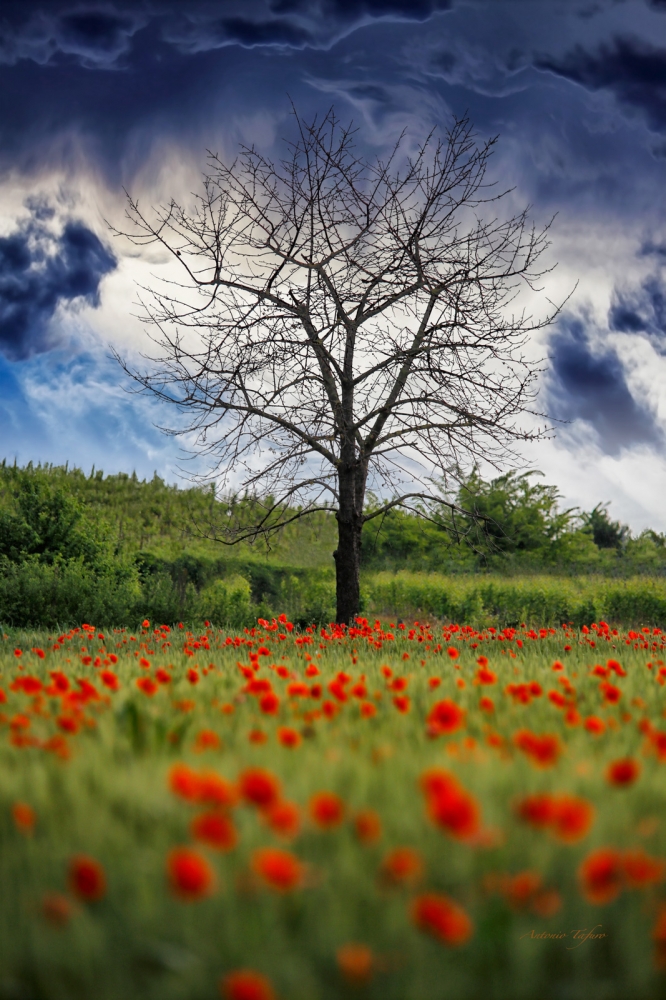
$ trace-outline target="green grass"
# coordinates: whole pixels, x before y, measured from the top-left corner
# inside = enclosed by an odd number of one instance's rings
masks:
[[[572,632],[499,640],[489,631],[463,639],[439,626],[432,633],[393,629],[379,649],[366,635],[330,640],[311,633],[306,644],[268,632],[239,636],[269,649],[256,676],[269,678],[280,700],[277,716],[263,714],[237,664],[250,665],[248,646],[226,646],[227,633],[212,629],[188,637],[178,630],[161,640],[151,632],[74,634],[58,643],[44,633],[10,632],[0,644],[0,687],[4,692],[0,745],[0,999],[200,1000],[217,996],[221,976],[247,966],[269,976],[279,1000],[327,1000],[355,996],[378,1000],[588,1000],[651,1000],[663,996],[664,980],[655,967],[652,934],[664,896],[663,884],[623,892],[606,905],[591,905],[582,895],[577,873],[581,860],[597,847],[642,848],[656,858],[666,858],[664,768],[637,724],[643,719],[662,730],[665,694],[657,680],[662,637],[627,639],[626,634],[601,638]],[[170,891],[164,865],[173,846],[193,843],[188,824],[199,810],[168,791],[168,770],[176,762],[213,770],[233,783],[251,765],[269,769],[282,783],[283,795],[302,809],[302,832],[287,845],[276,838],[255,808],[240,804],[232,811],[239,844],[227,854],[198,847],[217,871],[217,892],[196,902],[184,902]],[[480,806],[486,843],[456,839],[429,821],[418,777],[431,766],[450,770]],[[517,820],[515,798],[536,791],[570,793],[593,803],[596,818],[587,836],[566,844]],[[474,932],[467,944],[451,949],[414,927],[409,904],[425,890],[456,899],[473,920]],[[488,891],[488,875],[514,875],[530,869],[561,896],[561,908],[549,918],[510,905],[505,894]],[[289,850],[309,868],[304,886],[278,894],[251,878],[252,851],[269,844]],[[346,691],[364,674],[368,692],[363,700],[350,694],[331,720],[321,713],[321,700],[287,696],[287,684],[269,664],[284,665],[300,680],[324,684],[324,699],[336,703],[326,686],[342,669],[352,677]],[[33,676],[48,684],[57,669],[71,680],[87,677],[101,694],[81,705],[79,716],[66,698],[11,690],[17,676]],[[68,863],[79,852],[103,864],[108,890],[98,902],[76,900],[67,885]],[[419,851],[426,869],[419,885],[389,885],[378,876],[386,853],[399,845]],[[336,950],[349,941],[366,944],[375,955],[374,974],[363,988],[348,984],[336,964]],[[554,766],[538,768],[511,742],[517,730],[556,734],[564,750]],[[566,717],[545,695],[564,673],[570,678],[581,720],[593,714],[606,720],[607,730],[597,737]],[[320,790],[332,790],[343,799],[347,815],[341,826],[324,833],[308,819],[307,802]],[[466,712],[464,726],[448,736],[428,734],[427,713],[441,699],[453,700]],[[621,691],[619,705],[605,703],[593,665],[618,658],[628,676],[610,678]],[[364,807],[377,810],[384,830],[377,844],[362,845],[354,835],[353,816]],[[630,788],[611,788],[605,776],[609,762],[628,756],[640,762],[641,775]],[[52,926],[42,912],[45,893],[61,893],[71,901],[72,915],[64,926]],[[381,666],[407,678],[408,713],[397,711]],[[504,692],[507,683],[538,681],[545,693],[523,705]],[[37,819],[31,836],[17,829],[10,810],[17,801],[31,805]],[[168,667],[173,679],[148,698],[135,682]],[[599,924],[608,936],[573,947],[572,931]],[[498,683],[474,685],[479,654],[487,656]],[[220,748],[196,753],[196,737],[204,729],[219,735]],[[287,750],[276,738],[281,726],[301,733],[301,745]],[[78,719],[78,733],[64,735],[56,720],[67,713]],[[117,693],[103,687],[102,669],[113,669],[121,684]],[[494,698],[494,714],[479,711],[480,695]],[[375,717],[361,718],[360,701],[377,705]],[[533,939],[531,931],[568,934],[565,939]],[[249,742],[249,733],[259,727],[268,738],[264,744]],[[320,676],[306,678],[307,655],[319,666]],[[490,731],[502,738],[500,747],[487,743]],[[28,729],[17,728],[17,715],[29,719]],[[563,660],[565,671],[551,671],[554,659]],[[198,683],[187,680],[196,663]]]

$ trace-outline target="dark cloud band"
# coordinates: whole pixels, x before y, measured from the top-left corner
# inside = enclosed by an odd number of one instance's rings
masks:
[[[652,413],[635,399],[628,386],[623,366],[616,352],[608,346],[598,353],[593,350],[589,337],[582,321],[568,318],[564,320],[550,342],[551,367],[547,381],[547,404],[552,417],[565,421],[583,421],[591,427],[600,446],[606,454],[617,455],[621,450],[643,444],[663,447],[663,434]]]
[[[571,80],[591,90],[607,89],[613,93],[621,104],[638,109],[644,114],[651,128],[657,131],[666,131],[666,47],[657,48],[640,39],[629,37],[616,37],[611,44],[602,46],[595,52],[589,52],[579,46],[574,49],[564,58],[541,57],[535,61],[535,66]]]
[[[8,236],[0,238],[0,352],[11,360],[18,360],[49,350],[55,346],[51,322],[59,304],[80,301],[93,306],[100,305],[99,287],[102,277],[116,267],[116,259],[92,231],[79,221],[69,220],[59,235],[54,235],[46,223],[53,214],[49,207],[33,202],[29,219]]]

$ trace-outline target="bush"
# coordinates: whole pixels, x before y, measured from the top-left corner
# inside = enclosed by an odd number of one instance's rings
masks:
[[[135,568],[130,565],[117,563],[98,572],[77,560],[47,565],[33,559],[17,564],[3,558],[0,562],[0,621],[14,627],[49,627],[77,624],[82,622],[127,623],[134,620],[141,601],[141,590]]]
[[[239,627],[255,624],[251,599],[251,591],[249,582],[240,576],[233,576],[227,579],[219,579],[210,584],[199,593],[196,603],[199,618],[210,621],[217,626],[223,625]]]

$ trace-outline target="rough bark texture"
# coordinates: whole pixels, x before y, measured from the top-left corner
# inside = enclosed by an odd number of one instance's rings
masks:
[[[338,547],[334,553],[336,569],[336,622],[350,624],[359,613],[360,607],[360,560],[362,519],[354,514],[345,518],[340,511],[337,515],[338,527]]]

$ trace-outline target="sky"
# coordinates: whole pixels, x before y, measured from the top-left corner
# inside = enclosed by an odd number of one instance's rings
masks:
[[[666,532],[666,111],[666,0],[186,0],[83,2],[63,0],[2,0],[0,21],[0,458],[130,472],[180,483],[196,463],[183,458],[183,441],[159,430],[174,418],[154,399],[137,394],[113,356],[114,350],[131,361],[147,350],[146,331],[139,318],[138,295],[165,272],[165,256],[113,235],[111,227],[122,228],[127,192],[147,206],[186,198],[199,187],[208,149],[229,160],[243,142],[278,158],[291,123],[291,101],[305,119],[334,107],[340,119],[354,122],[361,151],[371,159],[385,155],[404,128],[416,141],[434,127],[445,130],[454,115],[468,114],[480,139],[498,135],[490,171],[517,210],[527,204],[537,225],[553,220],[546,276],[539,302],[566,302],[556,321],[530,346],[542,361],[538,406],[551,419],[552,437],[523,448],[524,465],[559,487],[563,505],[589,510],[601,501],[636,533],[647,527]]]

